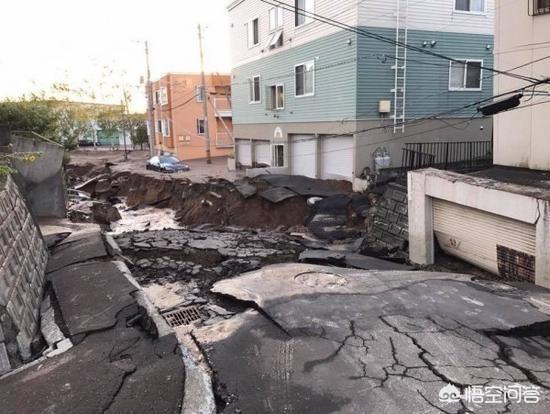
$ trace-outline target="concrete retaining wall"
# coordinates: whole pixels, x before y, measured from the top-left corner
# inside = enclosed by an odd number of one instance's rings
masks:
[[[40,232],[14,180],[10,176],[1,178],[0,191],[0,374],[14,367],[31,356],[30,345],[38,329],[40,305],[42,299],[45,280],[45,270],[47,262],[47,250]]]
[[[33,213],[36,217],[53,217],[64,218],[66,214],[66,195],[63,166],[64,147],[56,143],[37,136],[23,136],[12,133],[11,142],[14,153],[41,153],[40,157],[32,163],[19,161],[14,162],[16,168],[19,173],[18,183],[28,200]]]

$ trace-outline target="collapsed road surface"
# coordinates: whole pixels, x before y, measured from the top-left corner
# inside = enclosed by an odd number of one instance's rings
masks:
[[[216,389],[220,411],[252,413],[274,412],[295,413],[316,412],[429,413],[484,412],[550,413],[550,292],[531,286],[526,290],[499,283],[475,280],[470,276],[438,273],[393,271],[387,272],[365,271],[301,264],[271,266],[214,284],[213,292],[236,299],[249,306],[249,310],[225,321],[195,330],[194,334],[216,375]],[[492,390],[492,402],[471,399],[472,389]],[[519,389],[524,393],[521,397],[509,391]],[[529,392],[533,399],[524,398]]]

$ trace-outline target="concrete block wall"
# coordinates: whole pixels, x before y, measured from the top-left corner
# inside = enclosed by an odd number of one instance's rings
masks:
[[[30,345],[38,329],[40,308],[45,280],[45,270],[47,262],[47,250],[40,232],[14,180],[10,176],[1,178],[3,182],[0,186],[0,331],[0,354],[6,353],[14,365],[18,359],[25,360],[31,356]],[[0,361],[5,360],[5,355],[0,355]],[[2,369],[0,364],[0,375]]]
[[[408,208],[407,187],[396,183],[390,183],[383,196],[383,200],[377,207],[374,222],[372,236],[375,241],[390,248],[406,249],[408,244]]]

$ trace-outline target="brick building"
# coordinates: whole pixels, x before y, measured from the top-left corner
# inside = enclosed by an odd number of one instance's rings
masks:
[[[152,84],[154,109],[153,114],[155,129],[155,149],[157,153],[168,153],[177,155],[182,160],[206,158],[205,144],[206,140],[204,113],[204,99],[207,103],[209,136],[211,153],[212,157],[227,156],[233,153],[231,96],[230,75],[211,74],[206,76],[206,89],[202,86],[200,74],[178,74],[168,73]]]

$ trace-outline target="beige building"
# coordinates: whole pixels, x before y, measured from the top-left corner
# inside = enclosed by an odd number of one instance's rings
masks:
[[[173,154],[182,160],[189,160],[206,158],[206,135],[207,127],[210,140],[210,151],[212,157],[226,157],[233,154],[232,118],[230,76],[223,74],[209,74],[205,76],[206,88],[202,84],[201,74],[186,74],[168,73],[152,84],[153,98],[153,118],[155,129],[155,149],[157,153]],[[205,119],[204,105],[205,100],[207,115]]]
[[[511,70],[521,66],[528,62],[535,62],[512,71],[519,74],[537,78],[550,77],[550,59],[546,58],[550,51],[550,0],[506,1],[500,0],[496,7],[495,66],[501,70]],[[494,121],[495,135],[494,156],[495,164],[542,170],[550,170],[550,126],[549,105],[541,104],[501,114],[496,116]],[[495,81],[495,95],[525,86],[526,82],[506,76],[496,76]],[[550,86],[537,88],[543,90],[550,90]],[[534,98],[531,102],[540,102],[541,99]]]
[[[408,178],[409,208],[409,248],[411,261],[420,264],[433,264],[436,258],[435,242],[445,252],[469,262],[504,279],[534,283],[550,288],[550,82],[550,59],[546,58],[550,50],[550,0],[499,0],[496,5],[495,61],[497,70],[510,72],[539,80],[532,82],[501,74],[494,77],[495,95],[516,94],[518,89],[525,88],[519,106],[495,116],[494,153],[494,168],[466,175],[431,169],[410,172]]]

